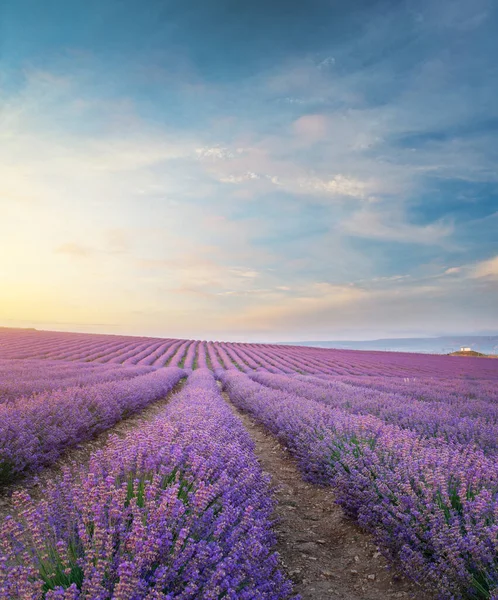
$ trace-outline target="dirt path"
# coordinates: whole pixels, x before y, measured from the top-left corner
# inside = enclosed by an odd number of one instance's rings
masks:
[[[412,598],[416,600],[428,600],[432,598],[403,577],[397,575],[388,569],[387,563],[377,550],[370,536],[344,515],[341,508],[335,503],[332,491],[304,482],[294,461],[279,443],[249,416],[236,409],[229,401],[228,396],[223,395],[241,419],[255,442],[257,457],[263,469],[270,474],[278,503],[276,510],[277,549],[282,559],[283,567],[295,584],[295,590],[305,600],[321,600],[339,598],[345,600],[382,600],[388,598]]]
[[[44,484],[61,473],[62,468],[74,462],[83,465],[87,463],[94,452],[106,446],[111,435],[117,435],[122,437],[132,430],[152,420],[161,413],[169,402],[172,395],[180,391],[185,382],[185,378],[179,382],[166,397],[150,404],[142,410],[119,422],[109,429],[99,434],[95,437],[65,451],[54,464],[46,467],[38,473],[28,475],[11,484],[0,487],[0,521],[11,512],[12,503],[11,498],[14,491],[23,489],[29,492],[32,497],[36,497]]]
[[[370,537],[344,516],[341,509],[336,505],[331,491],[303,481],[294,461],[280,444],[250,417],[234,408],[224,393],[228,403],[240,417],[256,444],[256,454],[263,469],[271,475],[278,504],[276,510],[277,549],[282,559],[282,565],[295,585],[295,590],[305,600],[379,600],[394,598],[425,600],[430,598],[405,579],[397,576],[388,571],[386,562],[378,552]],[[179,391],[184,383],[180,383],[163,399],[152,404],[139,413],[121,421],[113,427],[92,439],[66,451],[55,464],[42,470],[38,475],[31,475],[0,490],[0,520],[11,512],[11,495],[15,490],[24,489],[36,498],[44,483],[60,474],[62,468],[74,461],[82,465],[86,464],[93,452],[104,447],[112,434],[123,436],[159,415],[168,403],[172,395]]]

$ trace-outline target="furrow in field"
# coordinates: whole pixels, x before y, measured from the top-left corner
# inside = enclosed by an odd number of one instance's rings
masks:
[[[113,436],[123,437],[138,432],[148,423],[152,421],[162,414],[173,396],[181,390],[185,384],[186,379],[184,378],[177,382],[164,397],[150,404],[141,410],[122,419],[114,425],[91,438],[65,450],[54,463],[39,472],[29,473],[18,481],[0,487],[0,521],[12,512],[12,495],[17,492],[28,492],[32,498],[40,498],[40,490],[50,482],[61,476],[64,469],[73,465],[78,465],[78,469],[84,470],[94,452],[105,450]]]
[[[27,472],[53,463],[67,447],[73,446],[109,428],[126,416],[142,409],[149,404],[163,397],[184,375],[183,370],[174,368],[157,370],[131,379],[51,391],[30,397],[17,399],[0,405],[0,485],[11,481]]]
[[[289,448],[307,480],[332,487],[343,510],[370,532],[386,557],[407,575],[442,600],[487,599],[494,598],[498,589],[498,564],[496,554],[496,527],[498,479],[498,467],[492,457],[486,457],[480,449],[469,447],[463,448],[436,438],[422,438],[414,432],[386,423],[371,415],[356,415],[292,393],[268,388],[251,380],[247,375],[233,371],[220,374],[225,388],[235,405],[251,414]]]
[[[152,421],[120,438],[113,436],[104,449],[91,455],[86,465],[66,469],[52,485],[49,481],[40,492],[43,502],[21,493],[14,498],[12,518],[5,520],[0,530],[0,544],[4,553],[0,562],[0,600],[70,599],[116,598],[153,599],[182,598],[186,600],[229,598],[244,600],[291,600],[292,586],[280,569],[272,526],[273,501],[268,479],[257,462],[252,441],[239,418],[231,411],[222,397],[212,374],[206,370],[196,370],[185,385]]]
[[[303,480],[295,461],[278,441],[248,414],[236,408],[225,392],[224,397],[242,421],[255,444],[255,452],[262,467],[270,476],[277,500],[276,513],[277,550],[281,556],[284,567],[294,583],[295,591],[300,594],[303,600],[327,600],[334,598],[345,600],[382,600],[386,598],[410,598],[414,600],[428,600],[428,596],[424,594],[413,584],[389,569],[388,564],[373,542],[371,537],[345,516],[330,489],[308,483]]]
[[[470,401],[461,407],[447,403],[439,402],[431,403],[408,399],[404,396],[366,388],[356,387],[346,383],[332,380],[322,381],[316,378],[300,377],[291,377],[266,373],[252,373],[250,378],[270,388],[287,392],[314,401],[320,402],[332,408],[339,409],[352,414],[363,415],[372,415],[387,423],[412,431],[425,438],[437,438],[455,445],[457,449],[462,446],[476,446],[488,456],[498,456],[498,425],[495,420],[498,413],[496,404],[479,402],[474,416],[470,416],[473,412]]]

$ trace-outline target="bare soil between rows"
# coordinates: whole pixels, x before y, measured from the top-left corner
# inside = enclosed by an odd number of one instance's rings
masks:
[[[388,598],[401,598],[417,600],[429,600],[433,598],[413,583],[389,568],[387,561],[378,551],[370,535],[345,516],[341,508],[336,504],[332,490],[308,483],[303,480],[295,462],[277,440],[247,414],[235,408],[224,393],[227,401],[242,421],[255,443],[257,457],[263,469],[271,476],[277,502],[276,517],[277,550],[280,554],[282,567],[294,583],[295,592],[300,594],[303,600],[322,600],[339,598],[345,600],[380,600]]]
[[[256,445],[255,451],[261,466],[271,477],[277,504],[275,513],[277,542],[277,550],[280,555],[282,568],[293,582],[295,591],[305,600],[341,599],[346,600],[376,600],[395,598],[426,600],[431,598],[408,580],[389,569],[386,561],[377,550],[370,536],[344,515],[340,507],[336,504],[331,490],[310,484],[303,480],[295,462],[277,440],[249,416],[235,408],[229,400],[227,394],[223,394],[229,405],[241,419]],[[60,475],[64,467],[75,463],[84,467],[94,452],[104,448],[113,434],[122,437],[158,416],[183,385],[183,380],[164,398],[153,403],[141,411],[121,421],[114,426],[91,439],[65,451],[56,463],[0,489],[0,520],[12,513],[12,494],[18,490],[25,490],[33,497],[39,497],[44,484]]]
[[[28,492],[33,498],[39,497],[40,491],[46,483],[59,476],[64,468],[75,463],[82,466],[86,465],[93,453],[104,448],[109,442],[111,436],[116,435],[123,437],[131,431],[154,419],[163,411],[173,395],[179,392],[185,383],[184,378],[163,398],[151,403],[142,410],[123,419],[110,428],[83,442],[76,446],[66,449],[55,463],[46,467],[39,471],[25,476],[10,484],[0,487],[0,521],[12,512],[12,496],[14,492],[23,490]]]

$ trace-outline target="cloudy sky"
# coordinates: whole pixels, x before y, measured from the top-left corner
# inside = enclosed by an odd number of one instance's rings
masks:
[[[209,339],[254,340],[364,339],[386,337],[498,331],[498,9],[494,0],[253,0],[249,3],[236,0],[5,0],[0,7],[0,325]]]

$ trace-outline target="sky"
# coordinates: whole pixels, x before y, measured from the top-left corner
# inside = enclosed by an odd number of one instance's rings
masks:
[[[492,0],[315,0],[303,1],[173,0],[5,0],[0,5],[0,326],[238,341],[278,341],[362,339],[498,332],[498,5]]]

